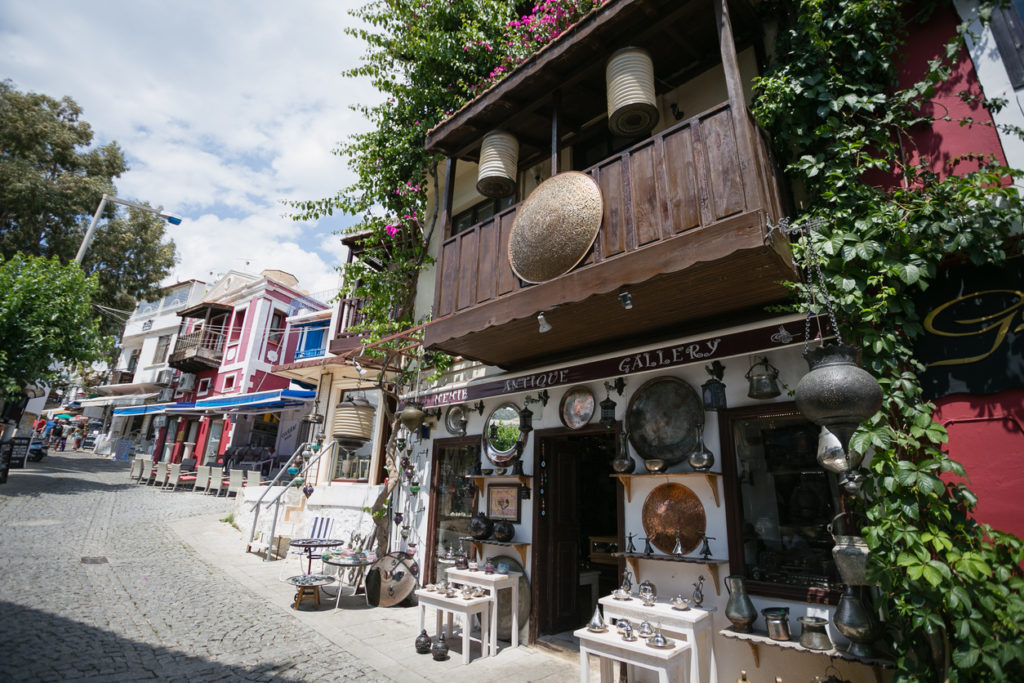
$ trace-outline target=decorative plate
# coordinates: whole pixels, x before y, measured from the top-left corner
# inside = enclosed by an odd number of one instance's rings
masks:
[[[448,408],[445,417],[445,426],[450,435],[463,435],[463,431],[460,425],[460,421],[468,419],[465,407],[461,403]]]
[[[579,429],[585,426],[593,416],[595,408],[595,398],[590,389],[585,386],[576,386],[567,391],[561,400],[559,413],[561,420],[565,426],[571,429]]]
[[[668,376],[652,379],[641,386],[631,399],[627,411],[628,439],[642,459],[661,459],[668,467],[683,461],[697,446],[698,426],[703,424],[704,417],[702,402],[696,391],[686,382],[675,377]]]
[[[508,257],[511,268],[518,277],[527,282],[538,283],[553,279],[571,270],[585,258],[598,234],[603,216],[603,199],[600,188],[595,180],[584,173],[569,171],[550,177],[533,190],[517,211],[510,234],[508,246]]]
[[[706,517],[704,508],[696,494],[686,486],[675,483],[667,483],[655,487],[646,498],[642,510],[642,525],[653,546],[665,554],[671,554],[675,545],[676,533],[678,533],[684,555],[691,552],[697,547],[706,528]]]

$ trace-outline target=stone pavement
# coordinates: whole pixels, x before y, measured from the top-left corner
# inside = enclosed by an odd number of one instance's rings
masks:
[[[127,478],[128,465],[81,452],[64,452],[12,472],[6,485],[0,485],[0,608],[0,681],[96,680],[100,681],[173,680],[331,681],[577,681],[578,663],[534,648],[505,649],[495,658],[476,659],[463,667],[455,647],[449,660],[440,662],[414,652],[417,612],[416,608],[368,608],[361,597],[343,597],[340,610],[328,599],[318,608],[290,609],[294,588],[280,581],[281,565],[244,552],[243,532],[222,521],[234,506],[234,500],[182,491],[171,492],[138,485]]]

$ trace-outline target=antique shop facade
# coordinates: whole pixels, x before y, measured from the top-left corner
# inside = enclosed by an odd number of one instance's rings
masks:
[[[645,616],[639,602],[615,604],[610,596],[627,572],[632,583],[653,582],[662,604],[678,595],[702,603],[667,615],[651,613],[669,633],[694,638],[693,671],[698,680],[736,680],[742,670],[804,680],[825,672],[829,658],[768,646],[769,637],[744,641],[725,636],[726,576],[743,575],[756,608],[786,607],[795,641],[801,616],[830,617],[840,596],[828,525],[838,509],[838,482],[816,464],[819,428],[801,417],[788,394],[804,373],[804,318],[766,313],[766,307],[787,300],[782,281],[798,279],[786,236],[775,227],[788,211],[770,151],[747,109],[749,83],[759,70],[762,27],[746,3],[612,1],[593,12],[499,83],[428,133],[427,148],[448,156],[434,270],[420,279],[420,310],[433,312],[423,345],[464,359],[442,384],[420,387],[403,398],[424,410],[423,424],[412,423],[405,444],[411,477],[401,485],[401,511],[420,552],[424,584],[444,579],[448,548],[524,571],[519,619],[530,642],[586,625],[599,600],[606,615]],[[837,660],[843,679],[873,681],[872,667]],[[494,524],[488,537],[486,525],[470,523],[481,510]],[[767,630],[759,616],[754,631]]]

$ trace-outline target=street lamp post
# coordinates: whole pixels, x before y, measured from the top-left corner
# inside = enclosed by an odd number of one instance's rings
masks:
[[[183,220],[179,217],[171,214],[163,213],[147,206],[105,194],[103,194],[102,198],[92,219],[75,258],[75,262],[81,264],[85,254],[92,241],[99,219],[105,208],[107,202],[112,202],[152,213],[157,215],[173,225],[179,225]]]

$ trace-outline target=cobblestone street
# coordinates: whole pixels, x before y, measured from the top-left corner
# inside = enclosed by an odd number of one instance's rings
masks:
[[[4,627],[0,649],[0,681],[102,680],[109,681],[164,679],[195,681],[230,680],[276,681],[389,680],[289,614],[274,608],[206,561],[168,527],[168,521],[199,515],[229,515],[234,500],[200,494],[156,490],[128,480],[128,466],[88,453],[52,453],[42,461],[11,472],[7,484],[0,486],[0,554],[3,576],[0,586]]]

